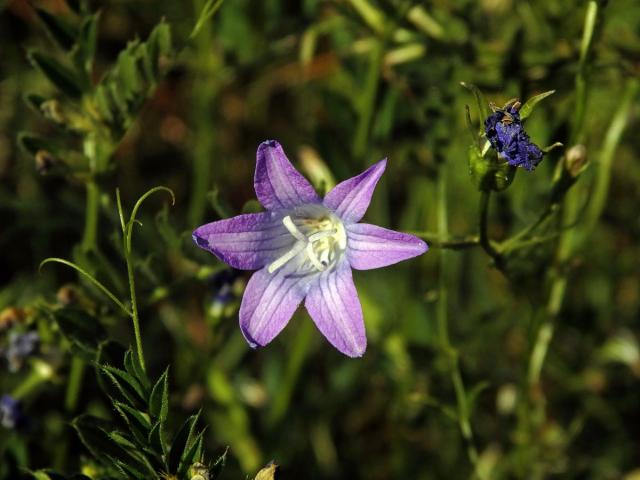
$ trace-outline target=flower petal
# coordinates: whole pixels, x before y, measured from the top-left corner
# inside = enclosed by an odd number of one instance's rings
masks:
[[[271,212],[246,214],[227,219],[214,222],[201,226],[193,232],[193,239],[198,246],[213,253],[222,261],[237,269],[250,270],[260,269],[279,255],[283,249],[289,249],[293,238],[285,229],[278,215]]]
[[[372,195],[377,183],[384,171],[386,166],[386,158],[375,164],[359,175],[351,178],[342,182],[337,185],[326,195],[323,203],[328,208],[332,210],[346,223],[353,223],[359,221],[364,215],[370,203]]]
[[[242,300],[239,314],[241,330],[245,338],[252,348],[268,344],[284,328],[303,299],[305,294],[304,283],[304,278],[287,276],[281,272],[270,274],[265,268],[254,273],[248,283]]]
[[[294,207],[302,204],[319,203],[320,199],[311,185],[293,166],[288,159],[279,143],[274,140],[269,140],[262,143],[258,148],[254,185],[257,196],[260,202],[266,209],[275,210]]]
[[[356,289],[352,278],[351,269],[346,262],[342,262],[336,269],[321,275],[318,283],[311,288],[306,298],[305,305],[316,326],[332,345],[345,355],[352,357],[359,357],[364,354],[367,342],[362,310]]]
[[[424,241],[415,236],[387,229],[373,225],[360,223],[347,226],[347,258],[352,267],[359,270],[367,270],[387,266],[422,254],[428,250],[428,246]]]

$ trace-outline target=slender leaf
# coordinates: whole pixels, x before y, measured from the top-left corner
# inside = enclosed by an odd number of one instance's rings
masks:
[[[544,99],[555,93],[555,90],[550,90],[534,96],[530,98],[524,103],[520,109],[520,117],[523,122],[528,116],[530,116],[537,104]]]
[[[68,67],[63,65],[56,60],[49,56],[33,50],[28,53],[28,57],[33,66],[41,71],[53,85],[66,95],[72,98],[79,98],[82,94],[86,87],[75,72]]]
[[[66,50],[71,50],[75,44],[78,36],[78,30],[66,21],[58,16],[56,16],[41,8],[36,7],[36,13],[37,15],[44,25],[52,38],[60,47]]]
[[[180,463],[182,457],[186,448],[188,447],[194,431],[195,426],[199,417],[199,412],[198,414],[190,416],[184,423],[173,439],[168,456],[167,465],[169,473],[177,473]]]
[[[144,390],[145,398],[150,388],[150,381],[148,377],[142,368],[139,361],[138,356],[133,353],[130,348],[125,354],[124,361],[125,370],[138,381]]]
[[[149,411],[152,417],[159,419],[162,422],[166,421],[169,406],[168,385],[168,367],[153,387],[150,398],[149,405]]]

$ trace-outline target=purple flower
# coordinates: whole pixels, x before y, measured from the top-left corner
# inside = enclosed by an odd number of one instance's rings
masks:
[[[0,399],[0,425],[8,429],[15,429],[21,426],[24,420],[24,418],[20,402],[9,395],[5,394]]]
[[[11,372],[16,372],[21,368],[26,358],[27,358],[36,351],[40,338],[38,333],[34,331],[23,333],[13,331],[9,335],[8,344],[6,351],[2,351],[2,355],[6,358]]]
[[[424,253],[428,248],[425,242],[414,236],[359,222],[366,212],[376,185],[386,166],[386,160],[380,161],[361,174],[339,184],[321,200],[310,184],[290,163],[278,141],[265,141],[258,147],[254,186],[259,201],[268,211],[261,213],[247,214],[203,225],[194,231],[193,237],[198,246],[209,251],[234,268],[246,270],[256,270],[247,285],[240,308],[240,328],[248,343],[254,348],[268,344],[286,325],[301,302],[305,299],[305,306],[316,325],[329,342],[341,352],[352,357],[362,356],[366,348],[366,338],[362,310],[350,269],[366,270],[386,266]]]
[[[518,109],[519,103],[508,105],[503,108],[494,108],[494,112],[484,121],[486,135],[493,148],[505,158],[509,164],[517,167],[520,166],[530,171],[534,169],[541,161],[544,153],[534,144],[530,140],[522,125]]]

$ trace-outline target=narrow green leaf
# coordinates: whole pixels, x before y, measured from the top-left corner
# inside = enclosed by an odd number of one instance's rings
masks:
[[[71,50],[76,42],[78,35],[77,29],[63,19],[48,12],[40,7],[35,8],[37,15],[44,25],[52,39],[62,48],[66,50]]]
[[[199,32],[206,22],[209,21],[221,6],[224,0],[208,0],[204,7],[203,7],[201,11],[194,27],[190,35],[190,39],[195,37]]]
[[[44,102],[48,100],[48,99],[40,95],[32,93],[24,94],[24,99],[25,103],[36,111],[40,114],[42,114],[41,106]]]
[[[28,58],[34,67],[40,70],[55,87],[68,96],[72,98],[79,98],[82,94],[86,87],[78,77],[74,71],[68,67],[63,65],[51,57],[33,50],[28,53]]]
[[[162,74],[161,63],[163,57],[170,56],[172,50],[171,33],[169,25],[163,22],[162,22],[156,26],[149,36],[147,41],[149,57],[153,68],[154,77],[157,78]]]
[[[81,15],[86,9],[86,0],[66,0],[66,2],[70,9],[76,13],[76,14]]]
[[[111,429],[111,423],[107,421],[87,414],[83,414],[72,421],[72,426],[78,433],[82,442],[95,458],[100,459],[107,457],[120,460],[142,471],[146,469],[145,463],[135,457],[134,451],[123,448],[117,443],[109,437],[108,431]]]
[[[148,377],[142,368],[139,361],[138,357],[130,349],[125,353],[124,362],[125,370],[137,380],[143,388],[146,396],[146,394],[149,390],[151,386],[150,381]]]
[[[102,368],[107,371],[114,375],[129,388],[133,390],[138,395],[139,399],[145,402],[148,397],[149,393],[137,379],[136,377],[125,370],[120,369],[109,365],[102,365]]]
[[[520,117],[523,122],[529,116],[530,116],[537,104],[544,99],[555,93],[555,90],[550,90],[534,96],[530,98],[524,103],[520,109]]]
[[[76,65],[83,69],[88,78],[91,78],[92,73],[97,41],[97,27],[99,16],[99,12],[85,17],[81,25],[77,45],[74,54],[74,58]]]
[[[178,476],[182,477],[186,475],[192,463],[200,460],[199,452],[203,451],[202,450],[202,446],[205,430],[202,430],[195,438],[189,447],[185,449],[180,461],[180,465],[178,471]]]
[[[168,367],[155,384],[150,395],[149,407],[149,411],[153,418],[159,419],[162,422],[166,421],[169,406],[168,385]]]
[[[139,76],[134,55],[132,51],[137,44],[130,44],[127,49],[121,52],[118,57],[117,62],[118,79],[120,80],[121,86],[123,89],[123,97],[128,101],[132,101],[141,94],[142,89],[142,82]]]
[[[154,424],[151,430],[148,437],[148,441],[149,445],[157,454],[162,455],[166,455],[166,449],[164,441],[162,437],[162,423],[159,421]],[[164,467],[166,470],[166,465]]]
[[[217,480],[221,474],[223,469],[226,464],[226,459],[228,452],[229,448],[227,447],[223,453],[218,458],[215,462],[210,470],[210,474],[211,480]]]
[[[138,408],[146,408],[146,402],[143,396],[139,393],[140,389],[139,384],[136,388],[137,381],[125,372],[113,367],[101,365],[100,370],[101,374],[105,375],[111,382],[111,385],[115,387],[115,391],[116,395],[113,395],[114,389],[110,388],[108,392],[113,398],[120,399],[128,404]]]
[[[167,465],[169,473],[177,473],[178,469],[180,465],[180,461],[184,453],[188,446],[193,435],[194,429],[200,414],[190,416],[184,423],[173,439],[168,456]]]
[[[151,427],[149,420],[143,413],[121,402],[114,402],[114,406],[123,418],[125,421],[133,437],[141,447],[146,446]]]
[[[18,136],[18,143],[28,154],[36,156],[37,152],[41,150],[45,150],[54,153],[57,148],[49,141],[35,135],[25,132],[21,132]]]
[[[126,449],[135,449],[138,447],[130,439],[120,432],[116,431],[112,431],[108,433],[109,438],[115,442],[119,445]]]

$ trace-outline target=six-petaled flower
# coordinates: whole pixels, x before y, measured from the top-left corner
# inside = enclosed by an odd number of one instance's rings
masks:
[[[317,327],[333,346],[346,355],[353,357],[362,356],[367,346],[362,309],[352,277],[352,269],[363,270],[378,268],[420,255],[428,249],[425,242],[414,236],[359,222],[368,208],[374,189],[386,166],[386,160],[379,161],[361,174],[337,185],[322,199],[304,177],[292,166],[278,142],[271,140],[262,143],[258,148],[254,184],[258,199],[267,212],[246,214],[204,225],[194,231],[193,237],[198,246],[209,251],[234,268],[246,270],[258,270],[249,281],[242,300],[239,315],[241,332],[253,348],[268,344],[286,325],[302,301]]]
[[[504,108],[499,108],[493,107],[494,111],[490,116],[486,118],[484,123],[486,136],[493,148],[506,159],[509,164],[517,167],[519,166],[531,171],[542,161],[543,153],[538,146],[531,142],[529,136],[525,131],[520,118],[519,109],[519,102],[507,104]]]

